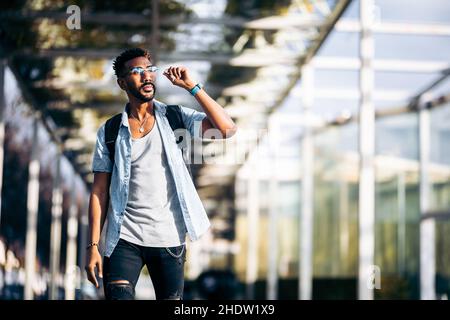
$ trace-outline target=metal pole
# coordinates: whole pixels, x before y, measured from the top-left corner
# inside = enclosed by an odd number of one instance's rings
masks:
[[[76,183],[76,177],[74,172],[73,181],[72,191],[71,198],[71,203],[69,211],[69,217],[67,223],[66,263],[65,280],[65,300],[75,300],[75,283],[79,275],[76,263],[77,255],[77,246],[78,224],[77,192]]]
[[[24,298],[26,300],[33,300],[34,296],[33,291],[33,284],[35,280],[35,276],[37,237],[38,203],[39,205],[39,174],[40,170],[38,136],[38,118],[35,116],[33,120],[33,131],[31,157],[28,169],[29,174],[28,178],[27,201],[27,226],[25,252],[25,275]]]
[[[268,300],[273,300],[277,299],[278,287],[278,269],[277,265],[278,261],[278,207],[278,182],[277,171],[278,167],[277,162],[277,149],[276,147],[279,142],[278,135],[279,124],[275,117],[271,117],[269,124],[269,146],[271,158],[271,177],[269,183],[269,198],[270,196],[269,206],[268,247],[268,251],[267,255],[268,259],[267,284],[266,295]]]
[[[247,268],[246,273],[246,295],[247,299],[254,299],[255,295],[254,288],[258,273],[258,250],[259,216],[259,174],[257,166],[257,160],[251,160],[249,163],[250,169],[250,173],[248,177],[248,181],[247,212],[248,216],[247,220],[248,232]]]
[[[5,89],[5,79],[6,59],[2,58],[0,60],[0,226],[1,224],[1,207],[2,199],[1,194],[2,196],[3,173],[4,151],[4,136],[5,132],[4,117],[4,113],[6,108]]]
[[[314,202],[313,192],[314,184],[314,162],[313,155],[314,151],[313,138],[311,131],[313,129],[306,124],[302,127],[304,131],[301,148],[302,156],[302,181],[300,227],[300,247],[299,258],[300,262],[299,279],[299,298],[302,300],[312,300],[313,268],[313,224]],[[310,64],[304,66],[302,70],[302,96],[303,114],[307,119],[311,114],[311,109],[313,102],[313,89],[314,85],[313,74],[313,69]]]
[[[341,180],[339,183],[339,213],[340,217],[339,230],[339,238],[340,246],[339,250],[340,256],[340,265],[344,273],[348,273],[349,259],[349,240],[350,236],[349,229],[349,209],[348,182]]]
[[[61,231],[62,202],[63,196],[61,186],[61,153],[58,151],[56,162],[56,170],[54,180],[52,199],[52,219],[51,228],[50,251],[50,285],[49,300],[55,300],[59,298],[58,292],[60,263]]]
[[[398,227],[397,231],[398,235],[398,270],[400,275],[404,275],[405,271],[405,263],[406,231],[406,191],[405,174],[402,170],[398,175],[397,182],[398,220]]]
[[[435,260],[435,221],[431,218],[421,220],[420,227],[420,279],[421,299],[426,300],[436,300],[435,283],[435,275],[436,271]],[[430,147],[430,133],[431,129],[430,122],[430,111],[422,104],[420,104],[419,119],[420,168],[420,207],[421,215],[425,215],[430,209],[429,203],[431,187],[429,179]]]
[[[86,263],[86,253],[85,249],[87,245],[88,237],[88,214],[89,198],[87,193],[83,187],[83,192],[84,198],[81,204],[80,225],[80,248],[78,251],[78,257],[80,273],[80,279],[79,284],[83,287],[83,283],[87,281],[84,270]],[[80,291],[83,293],[83,290]],[[80,297],[83,299],[83,296]]]
[[[360,88],[361,94],[359,128],[359,150],[360,154],[359,185],[359,263],[358,286],[358,298],[362,300],[372,300],[374,297],[373,287],[371,284],[374,267],[375,240],[374,225],[375,221],[374,198],[375,183],[374,170],[375,129],[375,116],[372,98],[374,86],[373,58],[374,54],[374,43],[372,35],[374,4],[374,0],[360,0],[360,21],[361,25],[360,48],[361,69],[360,72]]]
[[[221,203],[220,205],[222,214],[227,224],[227,228],[231,228],[231,220],[232,212],[231,203],[229,199],[228,198],[226,199],[222,199]],[[228,245],[229,243],[228,249],[226,254],[226,258],[225,267],[230,270],[234,267],[233,261],[233,252],[232,252],[230,244],[233,242],[233,238],[228,237],[228,234],[226,237],[228,240]]]

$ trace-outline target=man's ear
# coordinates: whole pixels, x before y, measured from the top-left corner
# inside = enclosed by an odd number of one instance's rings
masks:
[[[126,91],[126,87],[125,80],[123,78],[119,78],[118,77],[117,82],[119,86],[122,90]]]

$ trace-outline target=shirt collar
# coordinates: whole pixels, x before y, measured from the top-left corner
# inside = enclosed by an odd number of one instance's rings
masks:
[[[166,104],[163,103],[155,99],[154,98],[153,105],[155,112],[159,112],[160,114],[165,115],[166,111]],[[126,103],[124,109],[122,113],[122,125],[129,127],[128,116],[127,109],[128,111],[128,103]]]

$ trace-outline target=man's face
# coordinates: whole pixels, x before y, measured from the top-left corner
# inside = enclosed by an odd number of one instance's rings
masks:
[[[119,83],[122,89],[123,89],[130,95],[143,102],[149,102],[154,98],[156,90],[155,82],[156,78],[156,72],[151,72],[146,69],[152,65],[150,61],[145,57],[138,57],[125,62],[125,71],[123,75],[119,80]],[[145,71],[141,73],[136,71],[142,71],[143,68]]]

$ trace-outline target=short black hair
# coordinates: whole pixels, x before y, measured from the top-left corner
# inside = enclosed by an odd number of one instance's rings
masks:
[[[131,48],[133,49],[128,49],[124,51],[118,56],[116,58],[113,62],[113,68],[117,77],[122,77],[125,70],[124,71],[125,64],[126,62],[137,57],[144,57],[148,58],[149,61],[151,61],[151,55],[149,51],[145,49],[139,48]]]

